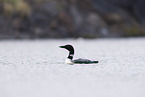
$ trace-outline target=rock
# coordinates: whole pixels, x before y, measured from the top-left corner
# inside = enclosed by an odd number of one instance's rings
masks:
[[[0,38],[8,36],[15,38],[68,38],[66,37],[75,38],[82,37],[86,38],[109,37],[119,37],[134,36],[138,36],[145,35],[145,10],[144,12],[145,6],[145,1],[143,0],[25,0],[20,2],[16,1],[15,2],[16,6],[13,5],[14,2],[4,2],[0,3],[0,34]]]

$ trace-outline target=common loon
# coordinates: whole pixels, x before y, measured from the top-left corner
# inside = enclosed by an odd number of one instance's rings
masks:
[[[76,64],[74,63],[79,64],[87,64],[98,63],[98,61],[93,61],[86,59],[78,58],[80,59],[72,60],[74,55],[74,49],[72,45],[65,45],[63,46],[59,46],[60,48],[64,48],[68,50],[69,52],[69,54],[65,62],[67,64]]]

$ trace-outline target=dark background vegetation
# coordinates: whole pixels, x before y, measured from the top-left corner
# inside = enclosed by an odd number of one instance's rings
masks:
[[[0,39],[27,38],[29,39],[34,38],[76,38],[80,37],[87,38],[110,37],[121,37],[140,36],[144,36],[145,34],[145,0],[0,0]]]

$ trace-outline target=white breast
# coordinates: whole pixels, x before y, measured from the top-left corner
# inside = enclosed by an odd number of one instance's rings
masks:
[[[73,64],[72,60],[68,58],[65,60],[66,65],[67,64]]]

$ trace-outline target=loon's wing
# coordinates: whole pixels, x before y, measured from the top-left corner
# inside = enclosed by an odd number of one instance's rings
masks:
[[[73,63],[86,64],[94,63],[98,63],[98,61],[93,61],[86,59],[78,58],[80,59],[72,60]]]

